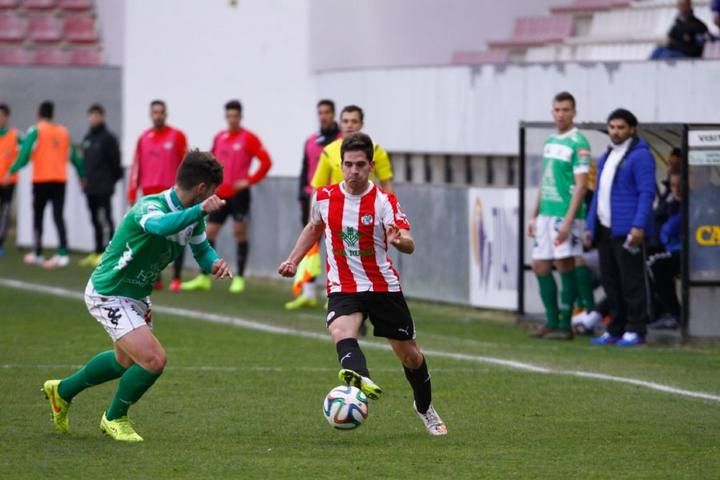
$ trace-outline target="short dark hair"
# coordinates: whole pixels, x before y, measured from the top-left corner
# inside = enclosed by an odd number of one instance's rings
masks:
[[[364,123],[364,114],[363,109],[356,105],[347,105],[349,106],[345,106],[341,112],[340,117],[344,113],[348,113],[357,112],[359,113],[360,121]]]
[[[682,157],[682,149],[678,147],[674,147],[671,151],[670,155],[680,157]]]
[[[328,99],[322,99],[318,101],[316,108],[318,108],[322,106],[326,106],[330,108],[333,113],[337,110],[335,104],[332,100]]]
[[[566,91],[561,91],[554,96],[553,102],[562,102],[567,101],[571,102],[571,103],[574,109],[576,106],[576,102],[574,97],[570,92]]]
[[[178,169],[176,177],[176,183],[185,190],[189,190],[201,183],[218,186],[222,183],[223,177],[223,167],[210,152],[206,152],[195,149],[188,152],[183,159]]]
[[[374,145],[372,140],[368,135],[358,132],[349,135],[343,139],[341,146],[341,159],[344,159],[344,154],[349,151],[360,151],[364,153],[369,161],[373,161]]]
[[[151,101],[150,106],[151,108],[157,105],[161,106],[164,108],[162,109],[167,109],[166,104],[163,100],[156,99]]]
[[[7,104],[3,103],[1,103],[0,106],[0,111],[1,111],[7,116],[9,116],[11,112],[10,108]]]
[[[635,128],[638,126],[638,122],[637,118],[633,113],[626,109],[622,108],[618,108],[611,112],[607,119],[607,123],[611,122],[609,121],[620,119],[625,121],[630,127]]]
[[[54,115],[54,102],[46,100],[41,103],[38,109],[38,115],[42,118],[52,119]]]
[[[243,108],[241,103],[238,99],[234,99],[227,102],[224,107],[226,111],[229,110],[236,110],[242,113]]]
[[[89,114],[92,113],[98,113],[102,115],[106,114],[105,113],[104,107],[100,104],[98,103],[94,103],[89,106],[87,113]]]

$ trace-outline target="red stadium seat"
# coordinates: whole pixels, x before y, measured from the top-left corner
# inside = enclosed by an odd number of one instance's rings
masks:
[[[71,59],[70,64],[78,66],[97,66],[102,64],[102,60],[101,49],[96,46],[92,47],[76,47],[71,50]]]
[[[0,0],[0,9],[13,9],[18,7],[19,5],[19,0]]]
[[[34,64],[38,65],[59,66],[69,65],[68,52],[60,47],[52,47],[42,47],[37,49],[36,51]]]
[[[19,17],[11,13],[0,13],[0,41],[7,42],[20,42],[25,38],[26,34],[25,22]]]
[[[22,47],[14,46],[7,46],[3,47],[0,47],[0,64],[5,65],[28,65],[33,63],[33,52],[30,51]]]
[[[22,6],[27,9],[32,10],[48,10],[56,8],[58,4],[58,0],[22,0]]]
[[[487,50],[485,51],[457,51],[453,53],[450,63],[454,65],[466,65],[489,64],[499,64],[508,62],[510,56],[508,50]]]
[[[574,19],[568,15],[557,15],[548,17],[520,17],[515,22],[512,38],[505,40],[487,42],[492,49],[515,48],[527,48],[533,46],[539,46],[548,43],[563,41],[573,35],[574,31]]]
[[[95,30],[95,21],[93,17],[89,15],[76,15],[65,17],[64,33],[65,39],[72,43],[94,43],[98,41],[98,37]]]
[[[38,42],[56,42],[62,40],[62,21],[58,18],[54,16],[44,15],[39,15],[29,17],[28,30],[28,37],[32,40]]]
[[[64,10],[77,11],[84,11],[89,10],[93,8],[93,0],[60,0],[59,3],[60,8]]]
[[[705,44],[703,52],[703,59],[720,59],[720,41],[716,41],[714,42]]]

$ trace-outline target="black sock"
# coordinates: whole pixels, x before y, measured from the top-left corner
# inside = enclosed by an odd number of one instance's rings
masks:
[[[247,259],[248,249],[248,241],[241,241],[237,243],[237,268],[238,266],[237,275],[243,278]]]
[[[339,362],[342,368],[353,370],[362,376],[369,377],[369,372],[364,354],[363,353],[360,348],[357,340],[353,338],[346,338],[339,341],[336,346]]]
[[[416,408],[421,413],[426,413],[432,401],[431,388],[431,382],[425,358],[423,357],[422,365],[417,369],[410,369],[404,366],[403,365],[405,375],[413,390]]]
[[[183,249],[183,252],[178,256],[174,262],[173,267],[173,279],[181,279],[184,261],[184,256],[185,252]]]

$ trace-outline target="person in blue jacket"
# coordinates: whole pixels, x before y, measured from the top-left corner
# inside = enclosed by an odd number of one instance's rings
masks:
[[[651,235],[653,218],[652,212],[655,193],[655,161],[646,142],[637,136],[638,119],[628,110],[620,108],[612,111],[607,120],[608,133],[612,143],[598,161],[595,193],[586,221],[585,243],[589,246],[594,243],[598,247],[602,284],[610,305],[611,319],[605,334],[592,340],[593,344],[600,345],[636,346],[644,343],[648,320],[649,298],[648,281],[645,268],[645,239]]]

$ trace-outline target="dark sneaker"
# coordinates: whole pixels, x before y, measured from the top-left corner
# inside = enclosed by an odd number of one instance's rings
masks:
[[[573,334],[571,330],[557,329],[552,329],[546,333],[543,337],[543,339],[550,340],[573,340]]]
[[[544,326],[539,329],[532,330],[529,334],[529,337],[534,338],[539,338],[537,339],[545,338],[543,337],[552,330],[547,327],[548,326]]]
[[[654,322],[649,324],[647,328],[655,330],[673,330],[679,328],[679,323],[676,317],[669,315],[664,315]]]

